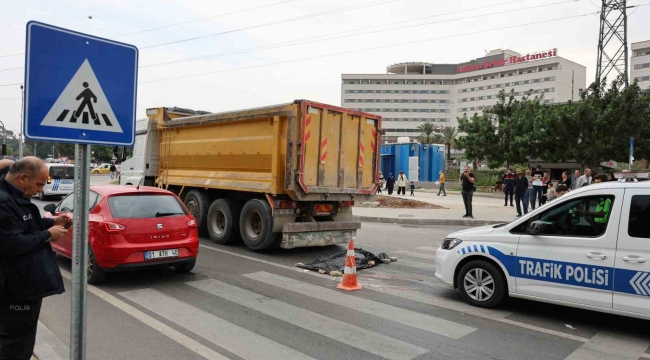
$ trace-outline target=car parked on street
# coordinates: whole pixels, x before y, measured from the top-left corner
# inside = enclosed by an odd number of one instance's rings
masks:
[[[461,296],[470,304],[481,307],[493,307],[509,296],[650,320],[650,229],[647,224],[650,217],[650,181],[636,182],[607,182],[581,187],[527,214],[511,223],[469,229],[449,234],[436,253],[436,277],[449,286],[459,289]]]
[[[198,253],[199,241],[196,221],[181,201],[172,193],[166,190],[150,187],[115,186],[90,186],[89,207],[89,244],[88,283],[94,284],[102,282],[108,272],[151,267],[173,267],[180,273],[190,272],[194,267]],[[55,216],[66,214],[74,219],[75,205],[73,193],[63,199],[60,203],[47,205],[44,210]],[[59,241],[52,243],[54,251],[68,258],[72,258],[73,232],[71,231]]]

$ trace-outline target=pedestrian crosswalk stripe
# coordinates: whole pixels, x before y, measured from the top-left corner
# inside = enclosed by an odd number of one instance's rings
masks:
[[[227,360],[229,359],[204,345],[167,325],[120,299],[97,287],[92,285],[88,285],[88,292],[94,295],[119,309],[130,316],[166,336],[170,339],[208,360]],[[61,268],[61,275],[71,282],[72,274]]]
[[[129,300],[157,314],[164,314],[165,319],[177,324],[228,351],[242,358],[249,360],[288,360],[292,359],[301,360],[313,359],[311,357],[238,326],[154,289],[142,289],[118,293]]]
[[[435,259],[435,255],[430,254],[426,253],[412,252],[413,251],[398,250],[397,253],[400,254],[410,257],[414,257],[415,258],[429,260],[434,261]]]
[[[438,248],[429,246],[423,246],[416,249],[421,250],[422,250],[434,252],[437,252]]]
[[[100,84],[87,58],[74,75],[42,121],[40,125],[62,128],[68,128],[123,133],[122,129]]]
[[[333,290],[265,272],[259,272],[244,275],[242,276],[323,301],[331,303],[402,324],[454,339],[459,339],[477,330],[476,328],[437,318],[420,313],[404,309]]]
[[[425,353],[429,350],[377,333],[288,304],[214,279],[210,279],[186,283],[186,284],[211,294],[243,306],[335,340],[390,360],[409,360]]]

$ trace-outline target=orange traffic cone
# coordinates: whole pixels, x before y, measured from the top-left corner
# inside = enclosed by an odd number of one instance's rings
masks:
[[[354,238],[352,238],[349,243],[346,258],[346,263],[342,279],[337,288],[345,290],[359,290],[363,287],[357,282],[356,267],[355,255],[354,250]]]

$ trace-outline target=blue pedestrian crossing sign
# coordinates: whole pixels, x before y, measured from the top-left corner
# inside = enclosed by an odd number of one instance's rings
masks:
[[[31,140],[88,144],[133,146],[135,137],[138,49],[134,46],[32,21],[27,24],[25,80],[24,127],[25,137]]]

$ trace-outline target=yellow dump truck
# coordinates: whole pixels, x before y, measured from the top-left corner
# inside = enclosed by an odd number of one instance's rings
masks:
[[[147,110],[147,118],[138,121],[134,157],[121,164],[121,183],[127,185],[143,184],[165,188],[178,194],[198,221],[200,229],[220,245],[242,240],[252,250],[261,250],[276,246],[287,248],[331,245],[347,242],[361,225],[353,220],[351,208],[355,201],[370,200],[378,185],[379,149],[381,118],[375,115],[304,100],[298,100],[291,103],[231,112],[208,113],[176,108],[153,108]]]

